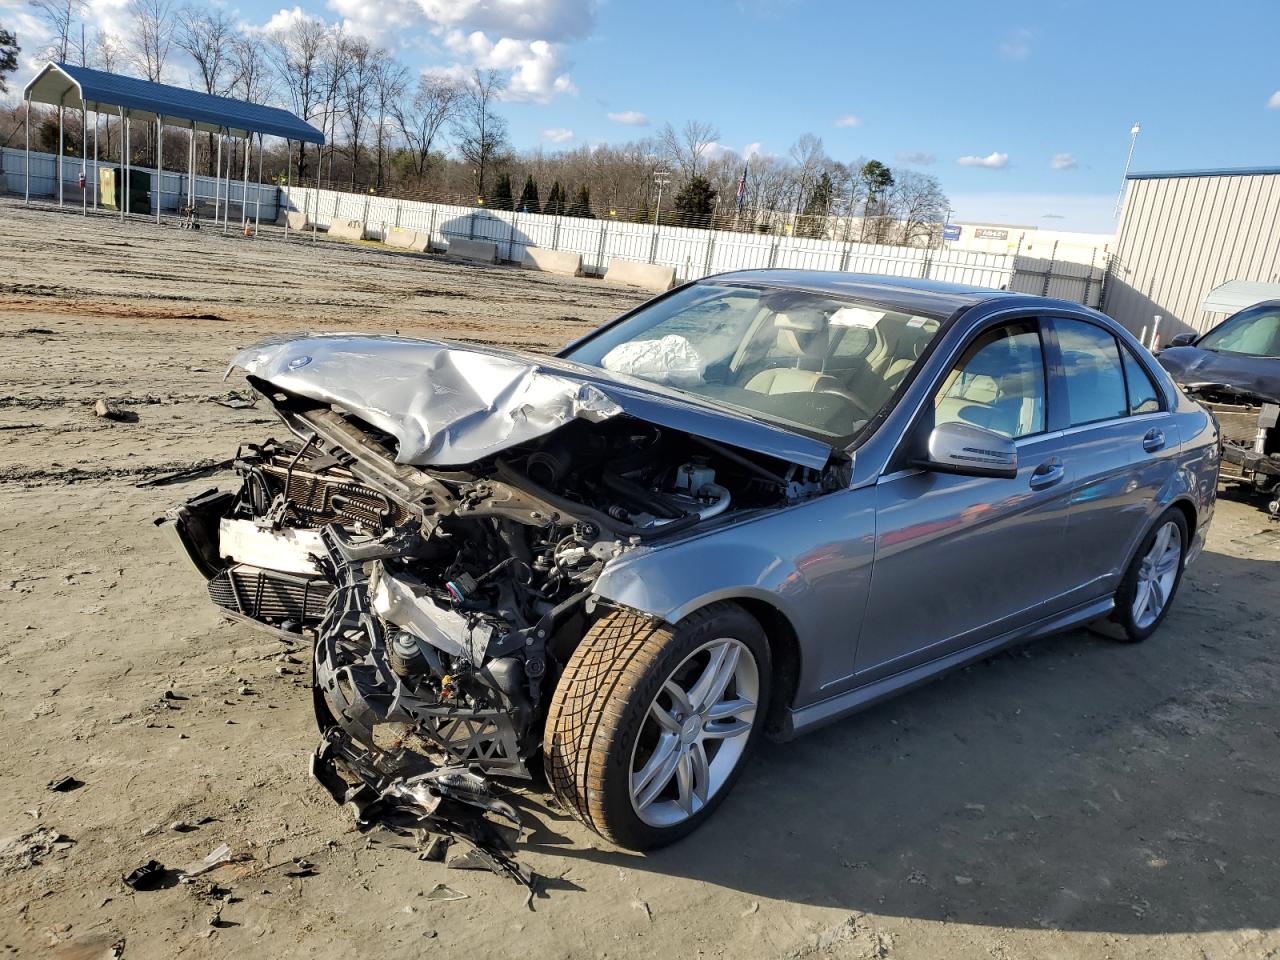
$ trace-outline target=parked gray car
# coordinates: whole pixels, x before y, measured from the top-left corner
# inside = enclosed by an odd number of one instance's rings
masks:
[[[712,277],[663,294],[550,357],[400,337],[328,335],[270,339],[233,358],[294,435],[241,448],[239,490],[208,493],[172,510],[166,522],[206,577],[211,599],[230,614],[314,638],[316,711],[324,737],[318,759],[383,797],[431,766],[524,777],[538,759],[556,796],[588,826],[622,846],[647,850],[686,835],[722,802],[762,733],[785,738],[846,715],[1011,644],[1100,619],[1127,641],[1145,640],[1166,617],[1184,568],[1200,551],[1213,512],[1221,446],[1212,417],[1183,394],[1135,338],[1105,316],[1072,303],[946,284],[829,273],[754,270]]]

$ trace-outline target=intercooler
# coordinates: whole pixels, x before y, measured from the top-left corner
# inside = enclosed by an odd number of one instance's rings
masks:
[[[243,564],[239,564],[222,571],[207,583],[212,602],[225,609],[253,619],[279,625],[288,622],[304,627],[315,626],[322,617],[332,589],[326,579],[267,570]]]

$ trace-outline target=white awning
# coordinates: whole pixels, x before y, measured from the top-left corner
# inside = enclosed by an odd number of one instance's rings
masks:
[[[1201,309],[1206,312],[1213,313],[1232,314],[1261,302],[1269,300],[1280,300],[1280,283],[1269,283],[1253,281],[1233,280],[1214,288],[1202,302]]]

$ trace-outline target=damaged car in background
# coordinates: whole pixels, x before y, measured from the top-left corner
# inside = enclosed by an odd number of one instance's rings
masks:
[[[1185,333],[1176,337],[1156,356],[1184,391],[1207,406],[1221,427],[1223,443],[1223,480],[1238,482],[1267,498],[1269,512],[1273,518],[1280,516],[1280,430],[1276,430],[1280,414],[1280,300],[1260,302],[1236,313],[1205,334]]]
[[[1218,444],[1211,417],[1182,394],[1136,341],[1106,317],[1074,304],[954,285],[826,273],[751,270],[690,283],[639,307],[551,357],[401,337],[338,335],[283,337],[248,347],[231,361],[278,414],[289,434],[244,445],[236,456],[237,489],[208,492],[170,511],[165,521],[207,580],[210,599],[228,614],[314,641],[314,700],[323,739],[312,768],[339,801],[431,809],[444,798],[516,820],[490,790],[487,777],[529,777],[540,765],[562,805],[599,834],[629,849],[653,849],[689,833],[722,802],[763,732],[784,740],[1008,645],[1102,617],[1126,640],[1144,640],[1165,617],[1185,565],[1201,548],[1215,499]]]

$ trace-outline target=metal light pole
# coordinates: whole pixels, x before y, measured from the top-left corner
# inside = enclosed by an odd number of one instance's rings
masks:
[[[654,219],[655,227],[660,223],[660,213],[663,191],[664,187],[669,184],[671,176],[670,171],[666,170],[657,170],[654,175],[655,182],[658,187],[658,193]]]
[[[1130,131],[1131,139],[1124,170],[1124,175],[1117,200],[1113,220],[1118,221],[1120,216],[1127,184],[1127,180],[1136,144],[1137,137],[1141,131],[1140,123],[1135,121]]]

